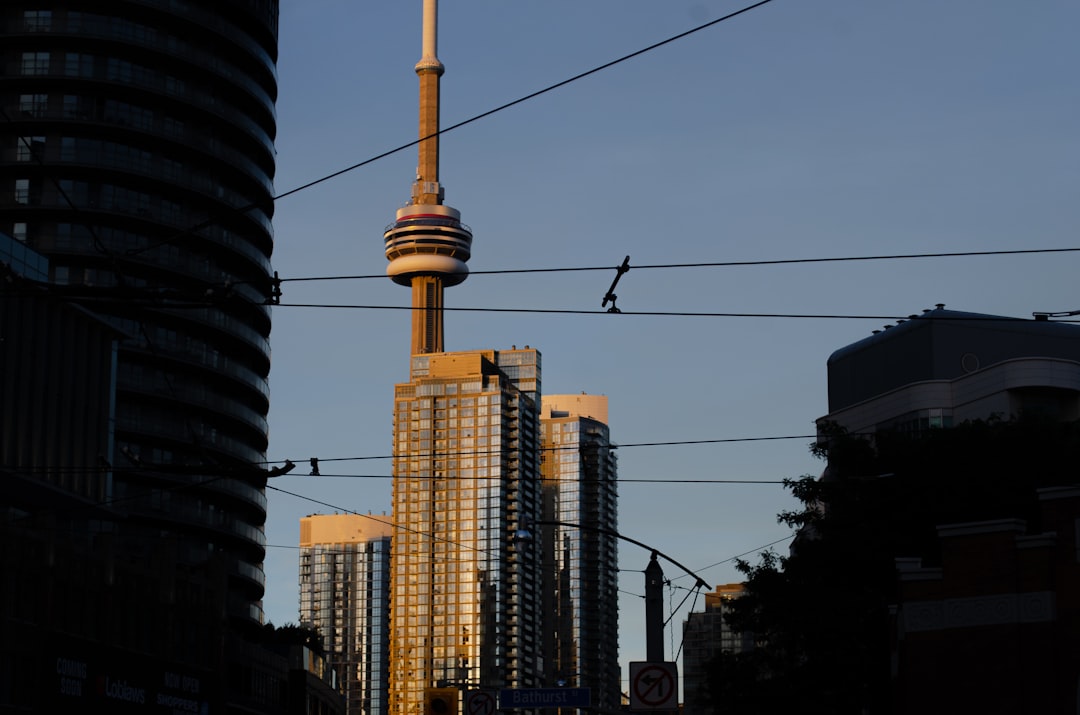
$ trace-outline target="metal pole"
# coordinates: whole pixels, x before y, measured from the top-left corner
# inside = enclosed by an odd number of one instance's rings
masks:
[[[664,574],[657,557],[657,552],[653,551],[650,561],[645,571],[645,608],[646,630],[646,659],[650,662],[664,662],[663,633],[664,629],[663,596]]]

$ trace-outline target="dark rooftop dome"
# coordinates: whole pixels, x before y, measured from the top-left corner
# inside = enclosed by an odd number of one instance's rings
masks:
[[[1080,326],[1045,321],[948,310],[939,306],[835,351],[828,359],[829,412],[834,412],[908,384],[932,380],[950,380],[1009,359],[1037,357],[1065,359],[1080,362]]]

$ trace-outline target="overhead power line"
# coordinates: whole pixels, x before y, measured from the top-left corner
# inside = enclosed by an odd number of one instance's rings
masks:
[[[731,19],[771,2],[773,0],[761,0],[753,4],[650,45],[503,104],[441,129],[435,132],[382,152],[345,168],[336,171],[271,197],[275,201],[296,194],[420,144],[425,141],[471,124],[637,57]],[[202,229],[220,222],[216,217],[203,221],[164,239],[141,248],[128,251],[126,255],[133,256],[171,243],[194,234]],[[232,209],[233,213],[243,215],[262,206],[254,202]]]
[[[607,447],[614,450],[641,447],[678,446],[776,441],[799,439],[818,439],[816,434],[792,435],[691,440],[672,440],[668,441],[615,443]],[[423,457],[440,458],[462,456],[481,456],[487,454],[500,454],[502,450],[466,450],[446,451],[432,450],[418,454]],[[395,458],[393,454],[344,457],[316,458],[320,464],[334,462],[371,460],[387,460]],[[546,446],[539,450],[543,452],[579,450],[580,446]],[[259,463],[259,466],[290,462],[301,463],[308,459],[286,459]]]
[[[439,131],[412,141],[335,172],[282,193],[274,197],[275,201],[307,189],[407,149],[418,145],[425,141],[463,127],[550,92],[689,36],[767,4],[773,0],[761,0],[755,3],[721,17],[705,23],[600,65],[496,107],[444,128]]]
[[[104,470],[116,473],[147,470],[164,475],[169,474],[215,474],[211,481],[250,474],[251,469],[266,469],[268,477],[286,476],[299,464],[310,463],[314,466],[337,462],[381,460],[389,460],[395,457],[391,454],[339,457],[319,457],[273,460],[250,463],[241,466],[227,467],[220,465],[207,465],[177,467],[164,465],[136,464],[129,466],[119,466],[95,464],[83,467],[57,467],[53,466],[27,467],[5,465],[2,469],[21,474],[79,474],[100,473]],[[612,450],[644,447],[678,446],[762,442],[802,439],[818,439],[816,434],[777,436],[680,440],[653,442],[617,443],[605,446]],[[500,449],[480,450],[428,451],[414,455],[425,458],[440,459],[458,457],[471,457],[502,454]],[[387,475],[340,475],[330,474],[304,475],[302,469],[291,476],[352,477],[388,478]],[[582,451],[579,445],[547,446],[538,449],[542,452],[569,451]],[[181,487],[194,485],[185,482]],[[111,502],[100,502],[99,506]]]
[[[769,543],[744,552],[704,567],[697,570],[702,571],[707,570],[730,563],[749,555],[759,553],[766,549],[770,548],[775,545],[794,538],[796,534],[793,533]],[[683,575],[677,575],[672,580],[683,578]]]
[[[913,315],[883,314],[829,314],[783,313],[709,312],[687,311],[637,311],[625,310],[615,313],[605,310],[521,308],[465,307],[443,307],[436,310],[450,312],[541,314],[656,317],[746,318],[846,320],[871,320],[904,321],[918,317]],[[281,302],[278,307],[360,310],[414,310],[413,306],[398,306],[363,304],[293,303]],[[1004,316],[973,316],[950,316],[940,319],[952,321],[997,322],[1029,322],[1029,319]],[[1080,319],[1068,320],[1059,319],[1052,322],[1063,323],[1079,323]]]
[[[772,480],[729,479],[678,479],[618,478],[614,481],[620,484],[626,484],[630,483],[672,485],[677,484],[739,484],[782,485],[786,482],[782,479]],[[334,478],[391,480],[394,476],[386,474],[321,474],[310,479]],[[504,478],[499,475],[492,476],[448,477],[442,478],[448,481],[459,481],[463,480],[478,481],[498,481]],[[575,482],[579,480],[569,478],[549,480],[557,482]],[[300,474],[292,476],[305,476]]]
[[[27,293],[43,289],[52,295],[69,301],[97,306],[123,301],[125,305],[178,309],[201,309],[228,301],[233,285],[223,284],[196,292],[168,291],[127,287],[120,289],[69,284],[61,285],[25,280],[19,286],[4,289],[10,293]],[[672,264],[650,264],[628,267],[636,270],[766,266],[839,262],[855,262],[939,258],[999,256],[1080,252],[1080,247],[1024,249],[807,258],[704,262]],[[595,315],[614,313],[621,315],[674,317],[725,317],[807,319],[847,319],[904,320],[915,316],[770,313],[729,313],[686,311],[624,311],[532,308],[452,307],[442,306],[441,311]],[[271,304],[284,307],[361,310],[415,310],[411,305],[334,304],[330,303],[281,303],[279,291]],[[612,266],[574,267],[475,271],[470,275],[488,275],[568,272],[611,271]],[[386,279],[385,274],[372,274],[283,278],[273,279],[280,292],[280,283],[378,279]],[[1056,318],[1055,322],[1079,322],[1062,318],[1076,315],[1075,310],[1063,313],[1044,314],[1048,318]],[[949,316],[949,320],[1002,320],[993,316]]]
[[[655,269],[677,269],[770,266],[780,265],[897,260],[1005,256],[1014,255],[1080,252],[1080,247],[1062,247],[1060,248],[1017,249],[898,254],[805,258],[699,262],[687,263],[628,265],[635,271]],[[582,266],[568,267],[477,270],[470,270],[470,276],[491,275],[604,271],[618,270],[619,266]],[[379,279],[387,279],[386,273],[373,274],[280,278],[281,282],[304,282]]]
[[[392,517],[385,514],[378,515],[359,512],[272,486],[267,488],[333,509],[337,513],[346,514],[363,517],[381,524],[393,526]],[[791,534],[781,538],[714,563],[696,570],[702,571],[714,568],[737,560],[749,555],[758,553],[775,545],[794,538],[795,534]],[[297,545],[266,544],[264,548],[271,548],[293,550],[298,550],[303,547]],[[643,569],[618,568],[619,572],[636,573],[644,573]],[[423,534],[427,533],[399,525],[394,527],[400,530]],[[680,574],[668,579],[668,583],[685,578],[690,578],[689,574]],[[347,549],[336,550],[323,548],[322,552],[350,553]],[[447,539],[439,539],[452,544],[458,543]],[[635,596],[639,595],[629,592],[623,592]],[[474,549],[483,553],[482,549]],[[314,544],[320,546],[325,544]]]
[[[395,524],[389,517],[362,513],[294,492],[269,485],[267,484],[266,489],[275,491],[333,509],[337,512],[368,518],[378,523],[391,526],[395,530],[424,535],[428,536],[437,541],[441,541],[452,545],[486,554],[493,554],[488,550],[479,548],[451,540],[436,534],[412,528],[403,524]]]

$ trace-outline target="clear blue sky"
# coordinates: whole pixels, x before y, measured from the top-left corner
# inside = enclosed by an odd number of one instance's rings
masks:
[[[472,271],[618,265],[627,254],[634,265],[1080,247],[1080,42],[1080,5],[1073,0],[1026,2],[987,0],[776,0],[760,8],[448,134],[442,139],[442,177],[447,200],[474,230]],[[826,361],[830,353],[891,321],[942,302],[955,309],[1019,316],[1079,308],[1076,253],[629,271],[616,290],[622,311],[881,316],[837,319],[450,312],[446,318],[447,350],[536,346],[542,353],[546,393],[586,391],[609,396],[612,435],[619,444],[810,435],[816,418],[826,413]],[[390,454],[393,384],[408,379],[409,314],[403,310],[282,307],[274,308],[270,459],[297,461],[297,471],[270,484],[350,511],[390,512],[389,460],[328,461]],[[420,55],[420,0],[282,0],[277,191],[281,193],[411,141],[416,135],[417,80],[412,68]],[[438,56],[444,62],[442,125],[448,126],[739,9],[743,3],[709,0],[442,0]],[[740,580],[729,559],[789,535],[775,514],[796,504],[778,484],[692,483],[687,480],[777,480],[821,471],[801,440],[622,448],[620,452],[620,532],[673,556],[714,584]],[[417,157],[412,148],[278,201],[274,266],[283,278],[383,274],[382,230],[408,198]],[[448,307],[598,310],[615,271],[475,276],[447,292]],[[276,624],[296,621],[298,518],[334,509],[271,490],[269,500],[266,612]],[[282,302],[406,307],[410,292],[384,279],[285,283]],[[644,660],[642,582],[648,554],[623,543],[620,661]],[[671,618],[666,657],[676,655],[690,598]],[[673,610],[692,583],[667,566]],[[361,475],[353,478],[305,477],[311,456],[320,457],[324,474]]]

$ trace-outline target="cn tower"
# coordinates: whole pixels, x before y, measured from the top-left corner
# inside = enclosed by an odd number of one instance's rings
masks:
[[[472,232],[460,220],[460,212],[443,203],[444,191],[439,182],[439,107],[440,79],[445,69],[437,56],[437,0],[424,0],[422,57],[415,67],[419,80],[419,154],[417,172],[410,203],[397,211],[395,222],[384,231],[385,255],[390,262],[386,272],[396,284],[412,286],[412,323],[411,354],[443,352],[443,289],[463,282],[468,274],[467,262],[471,252]]]

